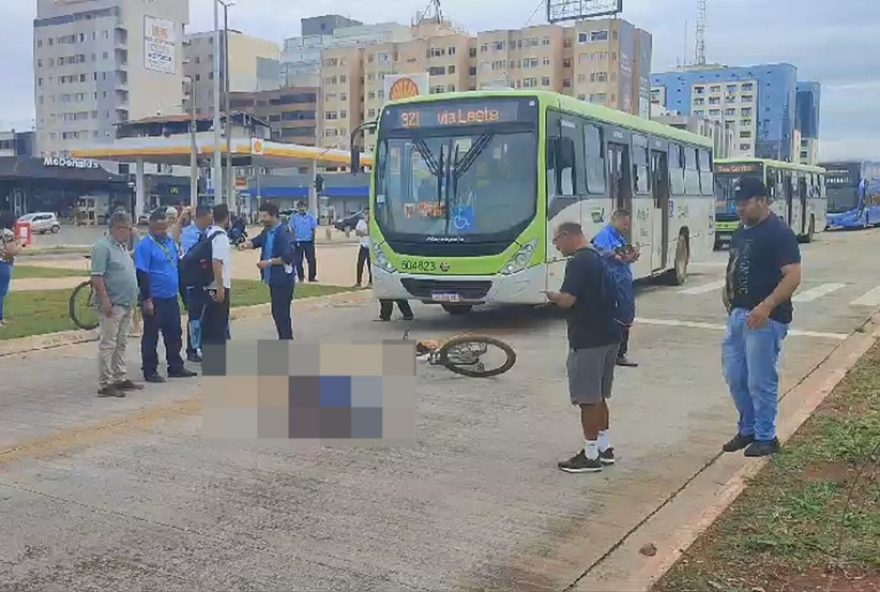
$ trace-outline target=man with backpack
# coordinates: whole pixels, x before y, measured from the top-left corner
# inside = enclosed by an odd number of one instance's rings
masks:
[[[204,291],[203,296],[204,308],[201,320],[201,345],[223,343],[228,339],[229,301],[232,275],[230,242],[227,233],[230,217],[228,206],[221,204],[213,208],[213,225],[208,228],[203,239],[202,237],[181,260],[182,274],[187,285]]]
[[[288,228],[280,222],[278,204],[264,201],[260,206],[260,221],[264,228],[263,232],[252,240],[246,241],[239,246],[240,250],[258,248],[262,249],[260,259],[257,265],[263,280],[268,286],[270,291],[271,309],[279,340],[293,340],[291,309],[295,284],[295,277],[293,265],[295,256],[292,240]]]
[[[203,286],[190,285],[183,271],[183,265],[181,265],[181,284],[184,295],[183,301],[186,306],[188,319],[187,328],[187,360],[194,363],[201,363],[201,357],[199,352],[201,335],[201,318],[203,313],[205,296]],[[207,203],[198,205],[191,221],[181,232],[181,247],[184,257],[204,238],[207,230],[213,223],[213,207]]]
[[[616,461],[610,437],[609,410],[607,402],[611,395],[615,367],[621,339],[619,326],[616,320],[617,310],[616,287],[601,254],[590,246],[579,224],[572,222],[559,224],[552,241],[562,255],[569,258],[560,292],[547,292],[547,299],[567,312],[569,352],[567,362],[570,402],[580,408],[581,424],[585,443],[583,449],[571,458],[558,463],[559,469],[572,473],[597,472]]]
[[[632,218],[629,211],[621,209],[613,213],[609,224],[593,238],[592,243],[603,255],[617,287],[618,309],[617,321],[621,326],[621,343],[617,361],[618,366],[635,367],[639,365],[628,358],[628,349],[630,329],[635,317],[635,300],[634,279],[630,266],[639,259],[640,254],[637,248],[630,244],[626,238],[632,227]]]

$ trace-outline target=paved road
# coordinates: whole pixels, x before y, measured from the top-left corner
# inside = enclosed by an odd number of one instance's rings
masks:
[[[613,405],[614,435],[621,463],[599,475],[573,476],[559,472],[554,464],[581,446],[576,412],[568,405],[564,374],[564,321],[548,311],[484,310],[465,318],[451,318],[436,309],[417,305],[415,323],[373,324],[374,305],[348,305],[318,309],[296,316],[296,337],[305,341],[397,338],[408,327],[416,337],[441,337],[465,328],[502,334],[519,352],[518,364],[510,373],[488,382],[459,378],[434,367],[419,369],[417,443],[412,447],[387,450],[338,448],[281,451],[253,445],[233,449],[201,443],[197,382],[159,386],[127,400],[102,401],[93,395],[93,344],[0,360],[0,562],[0,591],[400,590],[563,590],[717,455],[720,444],[731,432],[735,417],[718,370],[722,319],[717,282],[722,278],[724,255],[718,252],[713,263],[698,267],[685,288],[645,286],[638,299],[640,321],[632,341],[642,367],[620,372]],[[806,284],[783,363],[783,385],[793,386],[879,306],[877,268],[872,250],[880,231],[826,235],[805,249]],[[237,338],[271,337],[269,319],[237,323],[232,330]]]

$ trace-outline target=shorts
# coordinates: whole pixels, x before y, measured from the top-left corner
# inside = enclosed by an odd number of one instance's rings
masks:
[[[574,350],[569,351],[567,362],[567,369],[569,384],[570,401],[574,405],[588,405],[601,403],[603,400],[611,398],[614,375],[620,344],[615,344],[593,348]]]

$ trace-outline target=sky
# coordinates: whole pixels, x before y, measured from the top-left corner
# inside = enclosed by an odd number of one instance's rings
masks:
[[[707,61],[741,66],[785,61],[798,67],[798,80],[817,80],[822,83],[820,134],[820,159],[867,158],[880,160],[880,34],[880,0],[709,0],[707,44]],[[429,0],[310,0],[238,0],[229,11],[230,27],[281,43],[284,38],[299,35],[301,17],[333,13],[370,23],[392,21],[408,24],[415,12],[425,8]],[[3,96],[4,108],[0,113],[0,128],[31,128],[33,121],[32,20],[36,13],[36,0],[0,0],[4,16],[0,21],[0,67],[7,89]],[[670,70],[684,60],[693,61],[697,0],[625,0],[623,17],[653,34],[653,72]],[[542,0],[441,0],[445,16],[472,33],[482,30],[515,28],[547,22]],[[191,32],[213,28],[212,0],[190,0]]]

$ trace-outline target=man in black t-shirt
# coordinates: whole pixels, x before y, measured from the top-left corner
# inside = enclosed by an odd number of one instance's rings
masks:
[[[613,307],[608,305],[608,291],[614,294],[615,287],[609,285],[601,255],[590,246],[578,223],[563,223],[557,229],[553,241],[557,249],[569,259],[560,292],[547,292],[548,300],[567,311],[569,352],[567,362],[570,398],[571,403],[580,407],[582,428],[585,440],[584,448],[571,458],[558,463],[560,470],[575,473],[602,471],[603,465],[614,464],[614,453],[610,440],[608,400],[611,396],[614,373],[621,339],[619,323],[615,320]]]
[[[723,297],[729,316],[722,352],[724,374],[739,414],[738,433],[722,447],[726,453],[745,449],[745,456],[756,457],[776,453],[779,449],[776,428],[779,380],[778,363],[782,342],[787,334],[793,311],[791,298],[801,282],[801,258],[796,236],[785,222],[770,211],[767,188],[759,179],[743,178],[737,186],[734,194],[742,223],[731,239],[729,260]]]

